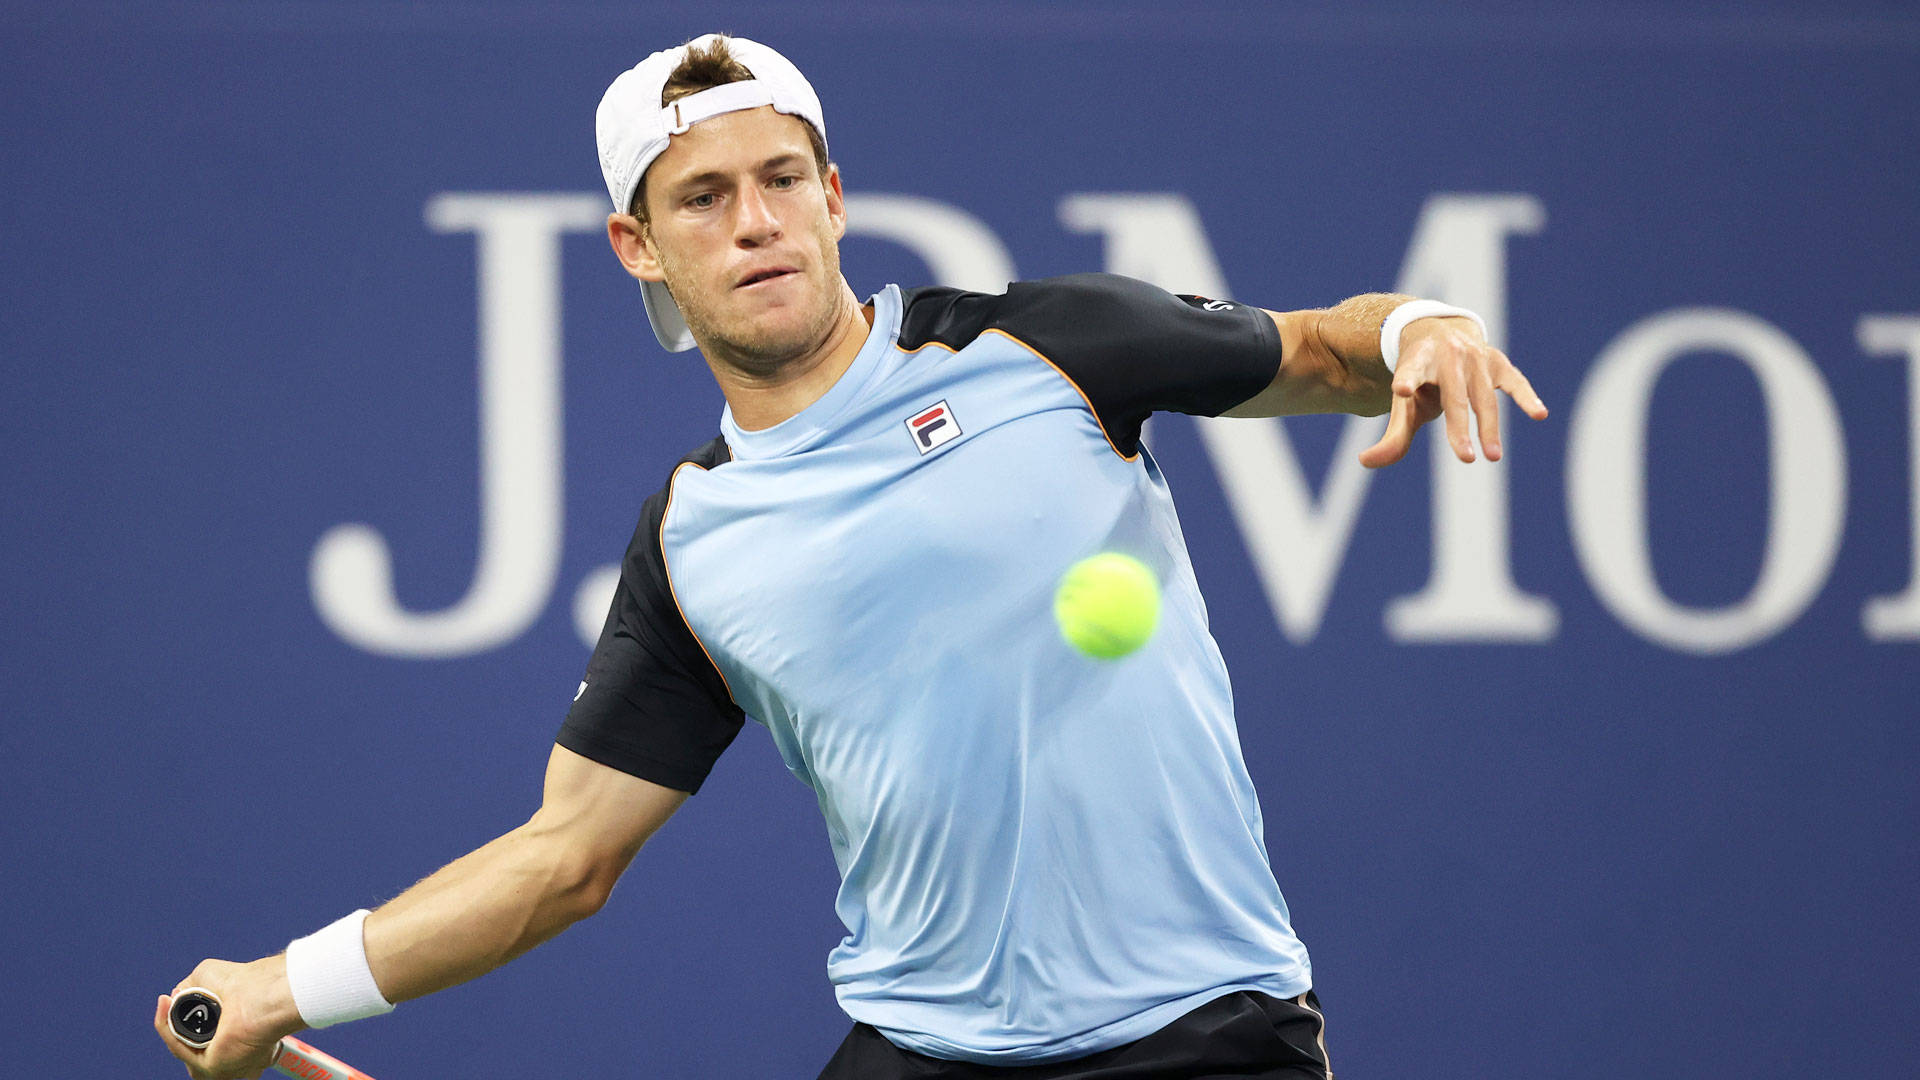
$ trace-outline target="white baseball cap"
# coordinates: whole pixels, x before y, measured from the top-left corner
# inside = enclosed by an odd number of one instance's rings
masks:
[[[615,79],[604,95],[596,114],[597,143],[603,175],[616,213],[626,213],[648,167],[668,146],[672,135],[686,132],[693,124],[723,113],[771,105],[778,112],[798,116],[812,125],[824,145],[826,137],[821,107],[815,91],[795,66],[772,48],[743,38],[725,37],[732,56],[752,73],[753,79],[720,85],[683,97],[664,107],[660,103],[665,82],[690,50],[726,36],[709,33],[677,47],[656,52]],[[644,304],[655,334],[664,348],[676,352],[692,349],[696,345],[677,303],[663,282],[641,282]]]

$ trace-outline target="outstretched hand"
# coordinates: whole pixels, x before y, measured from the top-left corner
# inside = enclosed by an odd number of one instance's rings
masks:
[[[1437,417],[1444,417],[1448,443],[1462,463],[1476,460],[1468,417],[1477,417],[1479,442],[1489,461],[1499,461],[1503,454],[1499,428],[1498,392],[1507,393],[1532,420],[1544,420],[1549,412],[1526,378],[1504,353],[1488,344],[1472,320],[1454,317],[1430,317],[1413,320],[1402,333],[1400,354],[1392,382],[1393,400],[1386,431],[1380,440],[1359,454],[1360,464],[1372,469],[1397,463],[1409,452],[1416,430]]]

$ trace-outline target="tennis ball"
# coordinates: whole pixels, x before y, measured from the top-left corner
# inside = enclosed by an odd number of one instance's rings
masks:
[[[1065,641],[1086,655],[1103,659],[1116,659],[1136,651],[1151,637],[1158,620],[1161,590],[1153,572],[1138,560],[1120,553],[1103,552],[1074,563],[1061,578],[1054,597],[1054,613]]]

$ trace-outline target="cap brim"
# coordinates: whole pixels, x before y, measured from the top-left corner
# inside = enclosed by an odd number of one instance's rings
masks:
[[[662,347],[671,352],[681,352],[695,349],[696,343],[675,300],[663,282],[641,281],[644,305],[652,327]]]

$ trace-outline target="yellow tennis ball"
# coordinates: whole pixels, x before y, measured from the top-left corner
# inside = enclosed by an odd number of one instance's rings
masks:
[[[1138,560],[1124,554],[1105,552],[1083,559],[1069,568],[1060,580],[1054,599],[1054,613],[1064,639],[1080,652],[1101,659],[1116,659],[1136,651],[1150,638],[1156,626],[1160,607],[1160,587],[1152,571]]]

